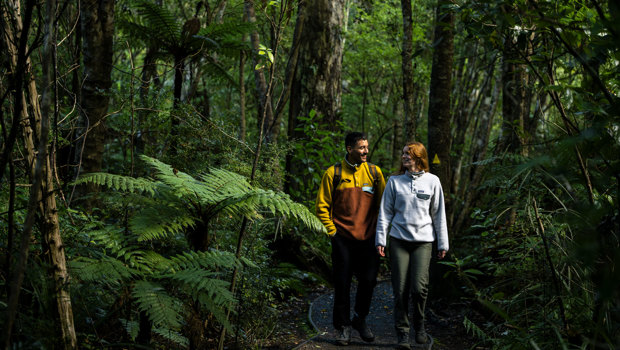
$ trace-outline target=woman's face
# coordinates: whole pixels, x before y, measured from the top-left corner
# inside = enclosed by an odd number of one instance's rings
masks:
[[[409,147],[405,146],[403,149],[401,158],[403,166],[408,169],[413,170],[415,167],[415,160],[412,159],[409,153]]]

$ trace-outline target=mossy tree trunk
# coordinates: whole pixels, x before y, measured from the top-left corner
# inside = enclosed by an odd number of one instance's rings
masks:
[[[77,349],[77,341],[74,324],[71,300],[68,288],[69,279],[63,242],[61,237],[53,178],[54,171],[50,155],[48,141],[53,89],[56,83],[53,69],[54,65],[56,42],[54,21],[56,10],[56,1],[49,0],[45,3],[47,16],[45,23],[44,42],[42,53],[42,81],[44,89],[40,97],[37,91],[36,83],[31,69],[32,65],[30,59],[26,57],[28,28],[24,29],[24,25],[22,21],[19,1],[8,2],[2,7],[3,27],[5,46],[8,50],[11,71],[25,75],[26,95],[21,90],[23,86],[17,86],[16,105],[19,109],[14,112],[21,115],[21,126],[24,138],[29,177],[31,185],[27,216],[23,225],[23,231],[21,236],[19,261],[13,272],[8,307],[8,320],[6,324],[6,348],[11,348],[11,329],[16,317],[19,296],[28,260],[28,253],[34,226],[37,219],[42,239],[42,249],[46,254],[54,289],[50,294],[54,297],[56,306],[55,311],[60,333],[60,349]],[[24,16],[29,17],[32,13],[33,3],[28,3]],[[14,45],[19,41],[23,44],[19,48]],[[7,6],[13,9],[13,13],[8,12]],[[57,113],[57,102],[53,111]],[[26,18],[27,23],[32,19]]]
[[[344,33],[341,31],[344,25],[345,9],[345,0],[310,0],[305,2],[300,2],[298,12],[298,21],[302,21],[299,43],[299,51],[291,86],[289,112],[288,137],[290,141],[303,139],[307,136],[295,130],[299,124],[299,116],[308,116],[313,110],[319,117],[321,127],[326,129],[335,130],[340,119],[341,99],[341,77]],[[293,178],[303,179],[306,175],[306,169],[292,164],[292,157],[288,156],[286,162],[287,177],[285,187],[288,193],[297,186]]]
[[[453,39],[454,13],[446,7],[451,3],[445,0],[439,0],[436,12],[436,21],[434,33],[434,42],[435,48],[433,55],[429,99],[428,124],[428,140],[427,145],[431,172],[439,177],[446,196],[448,215],[451,207],[449,202],[450,186],[450,152],[451,146],[450,121],[451,81],[454,50]]]
[[[78,173],[89,173],[101,171],[105,141],[106,128],[104,123],[110,101],[109,90],[112,84],[111,78],[113,50],[114,22],[114,0],[84,0],[81,7],[81,24],[83,65],[84,69],[80,94],[81,125],[75,152],[76,157],[75,161],[78,166]],[[93,185],[78,187],[78,196],[90,193],[97,192],[97,187]],[[84,204],[88,207],[93,203],[87,200]]]

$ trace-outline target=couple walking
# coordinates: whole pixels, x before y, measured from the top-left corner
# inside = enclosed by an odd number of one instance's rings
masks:
[[[444,258],[449,248],[443,194],[439,178],[429,173],[428,156],[425,147],[419,142],[409,143],[403,147],[400,170],[390,177],[386,185],[380,168],[367,162],[368,140],[364,133],[354,132],[345,136],[346,155],[343,161],[328,168],[323,175],[316,202],[317,217],[323,222],[331,238],[333,275],[335,292],[333,314],[333,325],[337,331],[337,344],[349,345],[352,329],[356,330],[364,341],[371,342],[376,338],[366,322],[377,277],[380,259],[389,251],[394,299],[394,319],[399,349],[410,349],[409,296],[411,291],[413,306],[413,322],[416,344],[426,344],[429,340],[424,327],[424,314],[427,295],[433,242],[437,241],[438,259]],[[353,318],[350,317],[350,288],[353,274],[357,277],[358,284]],[[390,247],[386,250],[388,233],[390,237]]]

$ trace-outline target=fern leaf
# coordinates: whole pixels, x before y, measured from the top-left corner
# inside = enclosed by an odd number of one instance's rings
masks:
[[[151,35],[156,38],[158,37],[168,46],[176,46],[180,38],[181,30],[180,26],[175,17],[165,6],[161,6],[147,1],[140,1],[137,6],[140,14],[146,21],[148,23],[148,27],[152,33]]]
[[[494,339],[490,337],[480,328],[473,322],[470,320],[465,316],[463,320],[463,324],[465,327],[468,333],[470,333],[480,340],[487,342],[496,343],[495,339]]]
[[[137,271],[127,266],[122,262],[110,257],[104,257],[100,259],[96,259],[85,257],[78,257],[77,259],[70,261],[70,267],[73,271],[75,276],[79,279],[86,282],[104,282],[118,284],[125,280],[129,280],[133,276],[137,274]]]
[[[210,298],[205,294],[201,294],[198,299],[199,303],[213,315],[218,322],[225,327],[227,331],[232,331],[232,326],[228,320],[227,313],[229,311],[234,314],[235,310],[232,306],[228,308],[224,309],[219,306]]]
[[[199,294],[204,293],[210,298],[214,300],[215,304],[221,306],[231,304],[235,302],[235,300],[233,295],[228,288],[230,284],[229,282],[215,278],[218,273],[201,269],[188,269],[169,274],[160,276],[175,281],[185,287],[186,292],[192,296],[192,298],[197,299]]]
[[[131,219],[130,224],[131,229],[138,235],[138,241],[148,241],[157,239],[161,239],[169,235],[182,232],[188,227],[195,225],[196,218],[184,208],[177,208],[170,206],[160,205],[160,206],[144,208]]]
[[[123,325],[127,333],[132,341],[136,339],[139,332],[139,323],[135,321],[123,319],[124,318],[119,318],[119,320]]]
[[[163,328],[154,328],[153,331],[154,332],[163,338],[168,340],[179,345],[184,349],[189,347],[189,339],[178,332],[169,329]]]
[[[160,285],[154,282],[142,281],[136,281],[132,291],[132,295],[138,303],[139,310],[145,312],[155,327],[160,327],[177,330],[181,328],[182,316],[179,310],[182,310],[182,302],[176,298],[168,294],[166,290]]]
[[[128,191],[132,193],[142,193],[146,192],[153,196],[158,185],[153,181],[142,178],[135,178],[119,175],[104,173],[88,173],[79,177],[73,184],[79,184],[90,183],[110,188],[116,190]]]
[[[211,270],[231,269],[235,267],[241,267],[241,264],[248,265],[243,261],[237,260],[233,253],[222,251],[206,251],[202,252],[198,251],[189,251],[176,255],[170,258],[170,268],[174,271],[179,271],[185,269],[192,269],[203,268]]]

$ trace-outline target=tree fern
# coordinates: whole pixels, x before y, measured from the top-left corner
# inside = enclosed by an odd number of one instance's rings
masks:
[[[137,7],[139,16],[131,18],[131,21],[126,21],[125,25],[132,27],[132,33],[141,37],[152,39],[159,38],[165,45],[170,46],[176,45],[181,33],[181,28],[175,16],[163,6],[158,5],[147,1],[139,1],[136,6]],[[139,24],[136,19],[144,21]]]
[[[101,173],[83,175],[77,183],[94,183],[131,196],[125,201],[133,206],[128,212],[129,220],[111,220],[108,227],[88,232],[87,238],[90,243],[101,248],[100,258],[84,257],[76,259],[71,266],[77,273],[78,279],[86,283],[111,283],[131,286],[131,294],[140,310],[146,312],[153,325],[165,331],[175,332],[179,330],[184,319],[193,308],[181,301],[187,299],[197,302],[221,324],[230,329],[226,314],[234,308],[236,301],[229,289],[231,285],[222,278],[234,268],[252,264],[249,260],[236,258],[232,253],[217,251],[187,251],[187,244],[182,245],[180,251],[157,251],[156,247],[165,244],[179,244],[178,238],[197,230],[199,234],[208,229],[209,222],[218,215],[236,216],[259,220],[266,214],[294,219],[316,232],[324,232],[324,225],[302,205],[294,202],[284,193],[253,187],[244,176],[225,170],[214,168],[197,177],[191,176],[155,159],[143,156],[142,160],[153,170],[152,178],[137,178]]]
[[[137,188],[142,193],[157,197],[164,201],[158,211],[153,208],[142,211],[142,217],[138,215],[132,219],[133,229],[142,233],[141,239],[145,240],[163,237],[168,234],[180,231],[192,225],[197,220],[208,220],[221,213],[232,215],[241,215],[251,218],[260,218],[259,209],[263,208],[275,215],[291,217],[301,222],[309,228],[317,232],[324,232],[324,227],[317,218],[302,205],[292,201],[287,194],[252,187],[244,176],[222,169],[211,169],[197,179],[153,158],[141,156],[142,160],[155,170],[155,179],[136,179],[110,174],[95,174],[87,175],[79,179],[79,183],[88,182],[97,183],[118,190],[132,192]],[[127,183],[134,183],[129,187]]]

